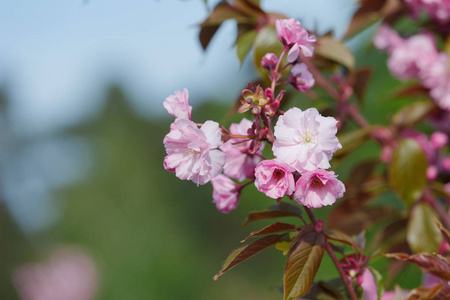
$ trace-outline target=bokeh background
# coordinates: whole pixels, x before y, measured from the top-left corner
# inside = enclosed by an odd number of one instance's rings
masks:
[[[246,83],[258,78],[249,58],[240,66],[234,49],[235,29],[232,22],[225,22],[205,53],[198,42],[199,24],[218,1],[200,1],[74,0],[70,1],[50,0],[36,1],[16,0],[0,2],[0,299],[21,299],[18,292],[25,286],[32,290],[42,281],[39,276],[24,280],[21,270],[33,269],[46,278],[42,284],[67,278],[67,285],[77,281],[79,290],[87,287],[76,276],[87,278],[94,273],[95,299],[279,299],[285,258],[275,249],[262,253],[214,282],[212,278],[230,251],[252,230],[265,224],[240,227],[248,211],[262,209],[272,204],[272,200],[257,192],[254,187],[245,190],[238,209],[227,215],[220,214],[211,202],[211,185],[197,187],[191,182],[183,182],[164,170],[162,163],[165,154],[162,141],[172,119],[162,108],[163,99],[177,90],[189,88],[194,120],[200,122],[207,119],[222,120]],[[331,0],[261,1],[264,10],[280,12],[300,20],[305,27],[321,34],[331,30],[340,38],[357,6],[354,0],[337,1]],[[374,50],[370,41],[376,28],[372,27],[347,45],[355,52],[359,65],[371,64],[375,69],[374,84],[370,86],[364,107],[368,119],[383,123],[399,103],[379,102],[399,83],[386,71],[384,54]],[[57,272],[52,271],[53,258],[62,248],[83,255],[94,269],[70,266]],[[369,144],[354,155],[349,163],[339,165],[338,173],[344,180],[352,163],[378,155],[377,145]],[[318,278],[329,279],[336,275],[324,260]]]

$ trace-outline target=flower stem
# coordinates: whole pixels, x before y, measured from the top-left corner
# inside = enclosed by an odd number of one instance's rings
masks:
[[[331,246],[325,236],[324,235],[325,246],[326,250],[331,258],[336,267],[336,268],[340,275],[347,289],[352,300],[358,300],[357,296],[354,290],[351,282],[345,273]],[[317,222],[310,208],[304,207],[312,223],[315,225]]]

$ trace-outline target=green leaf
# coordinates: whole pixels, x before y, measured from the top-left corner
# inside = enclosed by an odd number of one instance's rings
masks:
[[[290,252],[288,257],[284,275],[284,300],[291,300],[306,294],[312,287],[314,278],[320,265],[325,249],[325,239],[323,234],[319,234],[314,231],[314,226],[306,226],[299,232],[298,237],[293,242],[294,244]]]
[[[267,25],[260,30],[256,37],[254,41],[254,54],[253,58],[254,64],[257,68],[258,71],[264,79],[268,73],[268,71],[261,67],[260,63],[263,56],[268,53],[272,52],[278,55],[283,51],[283,44],[279,41],[275,31],[275,27],[272,25]]]
[[[258,236],[265,235],[278,232],[295,230],[296,226],[292,224],[278,222],[267,226],[260,230],[256,231],[253,232],[242,241],[240,242],[244,242],[253,237]]]
[[[394,190],[398,193],[403,200],[405,204],[409,207],[417,200],[421,197],[422,193],[427,181],[426,177],[427,161],[425,155],[417,142],[412,139],[403,139],[399,141],[393,154],[392,159],[389,165],[388,176],[389,174],[389,183]]]
[[[241,35],[238,39],[236,43],[237,47],[237,54],[241,64],[243,63],[243,61],[252,47],[253,42],[257,34],[257,30],[251,30]]]
[[[337,151],[333,156],[335,158],[341,158],[351,153],[367,141],[370,137],[371,132],[380,127],[376,126],[369,126],[367,127],[358,129],[343,133],[338,134],[338,139],[342,146],[342,148]]]
[[[272,206],[271,206],[269,210],[252,212],[248,215],[242,226],[246,226],[248,223],[261,220],[272,219],[282,217],[301,217],[301,210],[298,206],[285,202],[280,202]]]
[[[372,274],[377,286],[377,293],[378,299],[382,299],[381,298],[384,292],[383,278],[381,274],[375,269],[371,267],[368,268]]]
[[[287,234],[285,234],[275,246],[276,249],[283,252],[283,255],[287,255],[289,252],[291,243],[293,239],[297,236],[298,232],[290,232]]]
[[[394,115],[392,119],[392,124],[397,127],[402,128],[411,127],[416,124],[422,121],[429,113],[435,106],[431,101],[425,100],[427,101],[416,101],[409,105],[405,106]]]
[[[353,55],[351,51],[345,46],[343,42],[337,40],[330,36],[323,36],[317,40],[317,45],[315,49],[315,54],[340,64],[351,70],[353,70],[355,66],[355,60]]]
[[[407,240],[410,247],[415,253],[419,253],[423,252],[432,253],[437,251],[442,240],[442,236],[440,230],[436,226],[433,220],[435,215],[431,207],[425,203],[420,203],[412,209],[407,228]]]
[[[250,244],[241,247],[232,251],[228,257],[225,261],[219,273],[214,276],[214,280],[216,280],[223,274],[238,264],[246,260],[254,255],[271,246],[277,243],[283,236],[282,234],[280,235],[270,235],[262,238]]]

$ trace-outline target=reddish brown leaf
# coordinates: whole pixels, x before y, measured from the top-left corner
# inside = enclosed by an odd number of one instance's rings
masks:
[[[204,50],[206,50],[211,40],[218,29],[219,29],[220,25],[217,25],[213,26],[207,26],[203,27],[200,29],[199,38],[201,45]]]
[[[436,225],[441,232],[443,237],[448,244],[450,245],[450,232],[445,229],[439,221],[435,218],[433,219]]]
[[[437,284],[437,285],[430,287],[419,287],[414,289],[407,295],[406,300],[419,300],[434,299],[434,297],[438,296],[438,295],[442,288],[443,284]]]
[[[354,93],[357,99],[361,102],[363,101],[366,89],[370,80],[371,76],[373,72],[372,68],[368,67],[364,67],[366,68],[361,68],[356,71],[354,84],[353,85]]]
[[[429,93],[428,89],[425,88],[421,85],[409,85],[411,86],[404,87],[394,92],[392,96],[394,98],[409,96],[423,96],[428,94]]]
[[[425,253],[409,255],[402,253],[389,253],[384,255],[389,258],[394,258],[400,260],[412,262],[419,266],[422,270],[438,277],[446,281],[450,281],[450,266],[446,263],[435,256]]]
[[[295,230],[296,226],[292,224],[278,222],[267,226],[260,230],[252,232],[249,236],[245,238],[242,242],[244,242],[253,237],[258,236],[265,235],[278,232]]]
[[[283,236],[283,234],[279,235],[270,235],[262,238],[250,244],[241,247],[232,251],[224,263],[219,273],[215,275],[213,279],[216,280],[223,274],[238,264],[246,260],[254,255],[271,246],[277,243]]]
[[[325,249],[325,237],[321,234],[317,234],[314,230],[314,226],[305,226],[298,235],[298,238],[294,239],[292,248],[289,254],[285,270],[284,279],[284,300],[291,300],[306,294],[312,287],[314,278],[320,265]]]
[[[271,207],[269,210],[252,212],[248,215],[242,226],[246,226],[248,223],[261,220],[272,219],[282,217],[297,217],[301,216],[301,212],[300,207],[286,202],[279,202]]]
[[[392,123],[395,127],[402,128],[411,127],[416,124],[422,121],[436,106],[430,101],[426,100],[424,101],[416,101],[409,105],[403,107],[394,115],[392,119]]]

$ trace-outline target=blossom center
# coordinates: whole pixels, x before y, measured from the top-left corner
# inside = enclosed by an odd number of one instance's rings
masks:
[[[273,176],[276,181],[278,181],[284,177],[285,173],[283,170],[279,169],[275,169],[274,173],[273,171]]]
[[[294,138],[295,141],[300,143],[307,144],[314,142],[314,137],[312,133],[313,132],[308,131],[304,131],[296,135]]]
[[[319,190],[323,188],[324,186],[324,185],[321,180],[317,177],[316,176],[313,180],[312,178],[311,184],[310,186],[315,189],[319,189]]]

